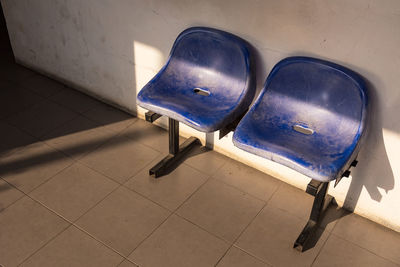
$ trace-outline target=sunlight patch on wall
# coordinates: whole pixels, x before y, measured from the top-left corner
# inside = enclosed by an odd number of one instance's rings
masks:
[[[137,41],[133,41],[133,46],[135,77],[135,81],[136,95],[155,75],[164,64],[164,56],[160,50],[154,47]],[[140,117],[144,117],[145,110],[137,106],[137,115]]]
[[[390,164],[393,172],[394,177],[399,177],[400,173],[400,134],[391,130],[384,128],[383,129],[383,135],[384,143],[388,158]]]
[[[137,41],[133,41],[134,60],[135,68],[136,87],[138,92],[156,73],[157,73],[164,63],[164,57],[161,51],[154,47]]]

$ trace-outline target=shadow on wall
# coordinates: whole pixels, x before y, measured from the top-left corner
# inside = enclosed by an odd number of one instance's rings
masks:
[[[370,80],[372,78],[376,81],[380,81],[371,74],[367,74],[368,79],[364,76],[369,90],[370,105],[369,130],[364,144],[359,154],[357,167],[352,170],[351,182],[343,206],[350,211],[354,211],[363,188],[364,186],[373,201],[381,202],[383,196],[379,189],[379,188],[383,189],[386,193],[394,188],[394,178],[393,171],[391,167],[385,147],[383,135],[382,114],[382,110],[380,98],[378,94],[378,90]]]

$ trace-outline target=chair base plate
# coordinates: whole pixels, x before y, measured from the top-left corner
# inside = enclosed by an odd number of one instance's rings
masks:
[[[158,178],[170,172],[177,165],[184,155],[188,153],[195,145],[200,145],[201,143],[199,139],[194,137],[190,137],[183,143],[179,146],[179,151],[175,154],[169,154],[163,159],[149,170],[149,175],[153,176],[156,178]]]

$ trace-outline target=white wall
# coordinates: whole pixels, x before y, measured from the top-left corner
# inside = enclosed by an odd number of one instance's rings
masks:
[[[342,204],[358,213],[400,232],[400,49],[400,0],[279,0],[250,1],[236,0],[107,0],[1,0],[3,7],[16,59],[23,64],[34,68],[132,112],[136,114],[135,96],[140,89],[159,69],[165,61],[174,40],[181,31],[190,26],[207,26],[226,30],[247,39],[258,51],[258,83],[259,89],[273,65],[286,56],[295,55],[315,56],[336,62],[357,71],[369,80],[373,91],[373,111],[372,130],[359,158],[359,164],[350,179],[343,179],[339,186],[330,192]],[[217,134],[208,136],[210,144],[214,140],[214,149],[248,164],[301,188],[305,188],[308,180],[287,168],[236,149],[231,142],[232,134],[218,141]],[[195,134],[204,139],[205,135],[182,126],[184,135]],[[139,109],[139,116],[143,116],[143,111]]]

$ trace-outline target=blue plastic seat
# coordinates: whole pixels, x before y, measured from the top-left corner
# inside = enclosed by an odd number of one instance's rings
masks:
[[[209,28],[195,27],[183,31],[177,38],[171,51],[170,56],[166,64],[160,71],[139,93],[137,97],[138,105],[144,108],[186,124],[202,132],[212,132],[220,129],[232,122],[245,112],[251,103],[255,93],[254,78],[248,44],[240,38],[226,32]]]
[[[263,89],[255,103],[241,121],[234,132],[233,141],[236,146],[244,150],[287,166],[313,179],[307,185],[306,192],[315,197],[309,219],[307,223],[294,244],[294,248],[304,251],[314,246],[316,238],[312,238],[321,225],[324,214],[334,197],[327,195],[330,181],[336,179],[336,184],[344,177],[348,177],[350,173],[350,168],[357,165],[356,159],[361,143],[366,131],[368,99],[366,86],[362,78],[352,71],[336,64],[318,59],[303,57],[291,57],[283,60],[275,66],[269,75]]]
[[[333,63],[312,58],[302,57],[291,57],[283,60],[275,66],[268,77],[262,92],[250,110],[240,122],[234,134],[233,141],[236,146],[244,150],[287,166],[313,179],[324,182],[330,181],[341,177],[355,159],[360,146],[360,141],[365,132],[368,106],[367,91],[364,81],[359,75],[348,69]]]

